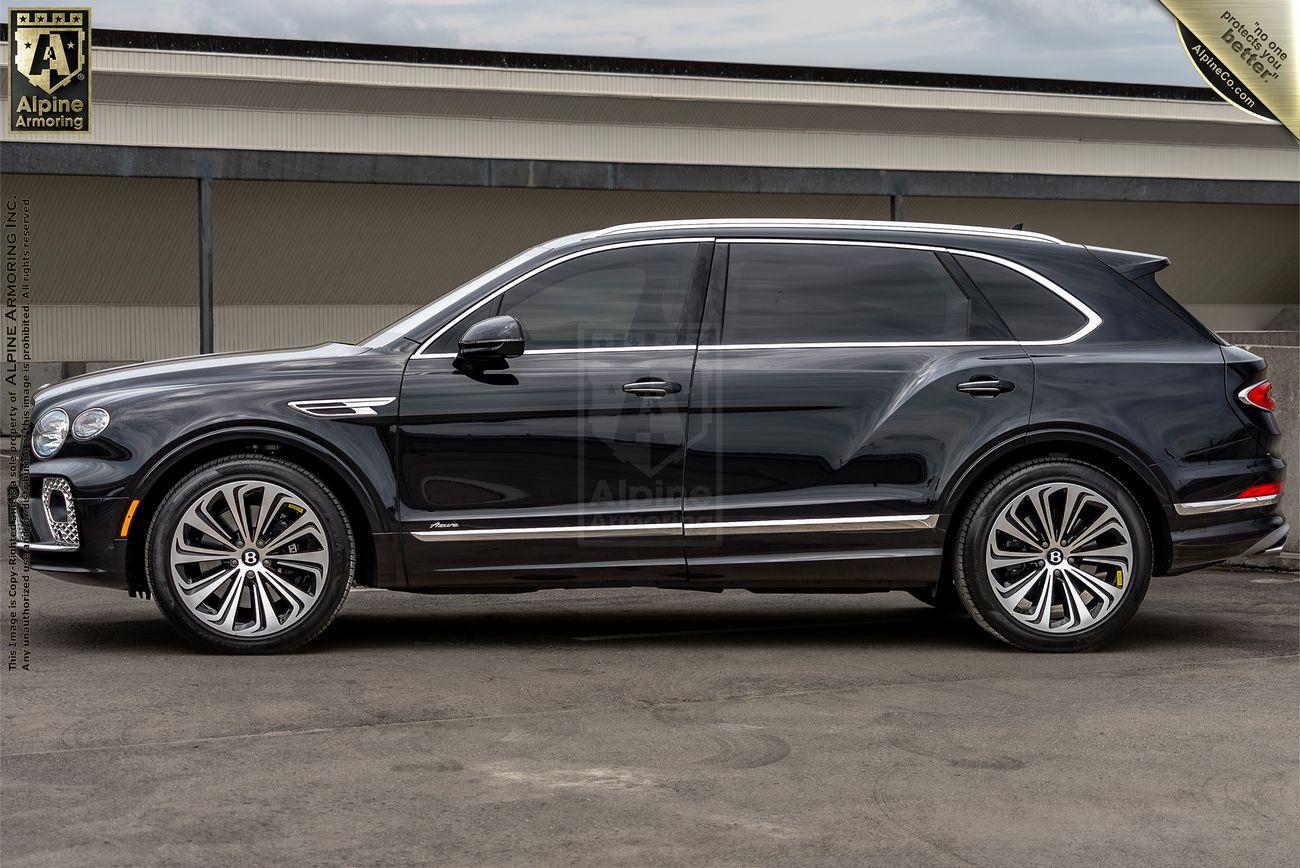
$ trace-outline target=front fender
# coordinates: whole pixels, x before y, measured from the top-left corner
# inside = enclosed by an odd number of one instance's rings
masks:
[[[223,446],[245,443],[276,445],[302,452],[329,469],[335,477],[347,486],[354,502],[360,506],[372,534],[389,533],[396,530],[392,509],[395,501],[392,466],[386,450],[379,456],[352,456],[317,435],[272,425],[243,423],[195,432],[161,450],[136,474],[130,496],[143,502],[160,493],[160,484],[174,481],[178,469],[191,465],[196,457],[218,451]],[[381,439],[387,435],[381,430],[373,433]]]

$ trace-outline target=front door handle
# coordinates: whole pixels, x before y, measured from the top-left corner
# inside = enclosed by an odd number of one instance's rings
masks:
[[[622,386],[622,390],[626,393],[647,398],[660,398],[680,392],[682,388],[680,383],[654,379],[643,379]]]
[[[956,385],[957,390],[978,397],[995,397],[1000,394],[1011,391],[1015,388],[1014,383],[989,376],[976,376],[970,380]]]

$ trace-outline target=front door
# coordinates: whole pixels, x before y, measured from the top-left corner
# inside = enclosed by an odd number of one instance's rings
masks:
[[[835,241],[780,241],[758,239],[717,245],[714,269],[725,275],[725,299],[716,290],[724,281],[714,277],[695,374],[688,439],[685,521],[688,560],[692,582],[743,582],[795,589],[813,584],[933,581],[940,571],[943,538],[938,506],[944,486],[978,446],[1023,429],[1028,423],[1033,383],[1032,362],[974,291],[946,251],[921,247]]]
[[[401,392],[399,443],[400,506],[408,581],[412,587],[631,582],[684,578],[681,520],[684,437],[700,314],[712,244],[692,241],[617,244],[563,257],[492,294],[408,363]],[[526,354],[492,370],[468,370],[454,360],[455,339],[471,322],[496,314],[514,316],[524,327]]]

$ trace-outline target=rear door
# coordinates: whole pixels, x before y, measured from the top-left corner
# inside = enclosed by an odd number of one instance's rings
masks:
[[[943,556],[938,506],[944,485],[979,447],[1027,426],[1033,387],[1032,363],[943,249],[867,242],[752,239],[717,245],[703,335],[697,359],[687,437],[685,527],[691,579],[702,582],[735,580],[796,588],[808,583],[933,581]]]

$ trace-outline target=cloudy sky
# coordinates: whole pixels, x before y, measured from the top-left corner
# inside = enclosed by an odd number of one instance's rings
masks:
[[[1202,84],[1178,42],[1172,18],[1156,0],[910,0],[903,2],[836,0],[396,0],[94,0],[90,4],[97,27],[449,47],[992,74],[1194,85]]]

